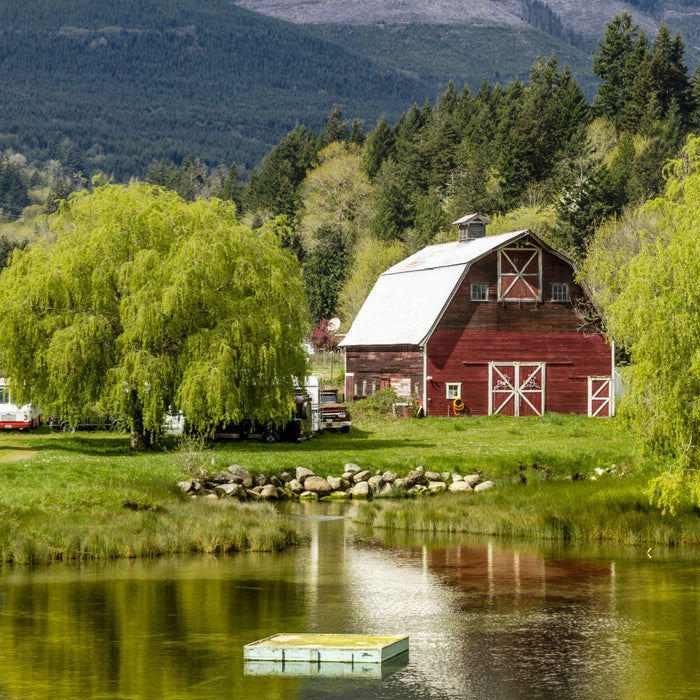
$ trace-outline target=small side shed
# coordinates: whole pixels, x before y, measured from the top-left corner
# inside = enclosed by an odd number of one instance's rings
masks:
[[[341,344],[345,351],[346,401],[354,401],[391,384],[400,396],[416,400],[428,415],[442,416],[503,414],[514,416],[541,415],[546,411],[606,416],[614,414],[614,349],[604,334],[584,329],[574,305],[588,293],[576,280],[574,263],[526,229],[493,236],[483,235],[489,220],[475,214],[454,222],[460,227],[460,241],[427,247],[382,273]]]

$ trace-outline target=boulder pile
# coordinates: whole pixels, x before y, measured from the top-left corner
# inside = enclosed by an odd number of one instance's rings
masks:
[[[177,483],[180,489],[194,497],[223,498],[233,497],[243,500],[278,500],[331,501],[353,499],[410,497],[421,495],[434,495],[446,492],[472,492],[485,490],[494,486],[494,482],[483,480],[481,474],[461,475],[457,473],[427,471],[421,466],[401,478],[396,472],[379,470],[374,473],[353,463],[347,463],[341,476],[319,476],[310,469],[298,466],[294,474],[285,471],[278,476],[252,473],[240,465],[231,465],[224,471],[213,473],[203,470],[194,478]]]

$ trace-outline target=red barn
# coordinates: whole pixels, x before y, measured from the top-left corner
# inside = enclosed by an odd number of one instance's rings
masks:
[[[540,415],[553,412],[609,416],[614,412],[613,378],[614,352],[605,335],[584,329],[573,304],[587,293],[575,280],[575,264],[527,230],[485,237],[486,218],[473,214],[457,221],[460,231],[459,241],[427,247],[382,273],[341,344],[345,350],[346,401],[361,399],[390,384],[400,396],[417,400],[427,415],[439,416],[503,414],[513,416]]]

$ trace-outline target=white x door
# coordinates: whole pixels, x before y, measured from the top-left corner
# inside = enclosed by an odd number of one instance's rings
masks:
[[[540,416],[544,414],[545,406],[545,363],[521,362],[500,363],[492,362],[489,366],[489,415],[499,414],[513,416]]]
[[[610,417],[613,413],[612,406],[612,395],[613,389],[611,377],[598,377],[588,376],[588,415],[592,416]]]

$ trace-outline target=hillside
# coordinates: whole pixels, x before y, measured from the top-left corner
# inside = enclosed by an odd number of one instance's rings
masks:
[[[629,8],[652,34],[656,18],[638,14],[632,4],[606,0],[548,2],[558,12],[545,31],[520,19],[516,0],[449,0],[441,3],[410,0],[313,0],[292,3],[281,0],[149,0],[127,3],[117,0],[28,0],[22,3],[0,3],[0,150],[11,148],[38,162],[54,158],[87,175],[100,170],[119,180],[142,175],[154,159],[180,161],[187,155],[198,156],[211,165],[238,163],[245,175],[298,122],[318,131],[335,103],[341,106],[346,119],[360,118],[368,131],[383,113],[392,123],[413,103],[421,104],[442,94],[449,80],[476,91],[483,79],[504,84],[515,78],[526,79],[536,55],[556,53],[561,65],[568,62],[590,101],[597,92],[591,69],[592,50],[614,12]],[[674,3],[657,3],[672,26],[674,16],[694,40],[700,35],[696,3]],[[533,5],[541,14],[544,2]],[[693,43],[686,38],[689,54]]]
[[[88,173],[98,167],[120,179],[142,173],[155,158],[181,160],[186,154],[196,155],[213,164],[235,161],[249,169],[299,121],[318,129],[336,102],[342,104],[347,113],[375,120],[382,112],[395,119],[414,100],[421,102],[435,90],[419,78],[378,68],[373,62],[296,26],[257,15],[223,0],[144,0],[138,3],[40,0],[29,0],[21,4],[0,3],[0,149],[12,148],[30,157],[66,159],[66,151],[80,151],[86,158],[74,166]]]

